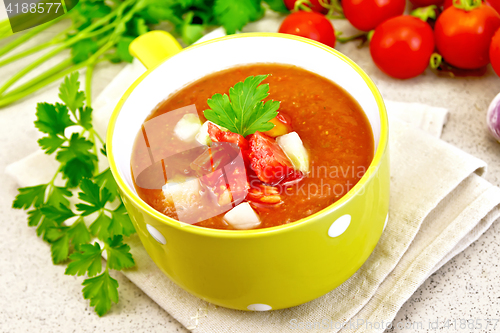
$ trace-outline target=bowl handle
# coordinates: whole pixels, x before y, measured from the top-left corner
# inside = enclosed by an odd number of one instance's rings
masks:
[[[157,30],[148,32],[140,36],[133,40],[129,47],[129,51],[134,57],[138,58],[147,69],[152,69],[170,57],[182,50],[181,46],[175,38],[170,34],[164,31]]]

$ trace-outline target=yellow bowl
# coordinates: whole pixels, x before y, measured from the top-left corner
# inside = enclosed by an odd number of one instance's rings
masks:
[[[341,284],[357,271],[373,251],[383,231],[388,214],[389,194],[388,120],[382,97],[372,81],[354,62],[335,50],[315,41],[290,35],[267,33],[239,34],[220,38],[192,46],[181,51],[176,41],[166,33],[152,32],[141,37],[131,45],[131,50],[148,67],[148,71],[129,88],[112,114],[107,137],[108,156],[112,172],[118,184],[122,198],[145,248],[158,267],[173,281],[192,294],[214,304],[234,309],[260,311],[290,307],[310,301],[327,293]],[[134,139],[146,117],[156,105],[180,88],[210,73],[237,65],[267,62],[293,64],[324,76],[341,86],[357,100],[367,115],[373,130],[376,150],[373,161],[362,179],[338,202],[304,219],[285,225],[264,229],[237,231],[202,228],[174,220],[153,209],[136,194],[130,173],[130,158]]]

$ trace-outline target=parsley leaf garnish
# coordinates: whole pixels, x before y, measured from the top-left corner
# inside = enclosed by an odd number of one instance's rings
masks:
[[[269,75],[259,75],[257,76],[251,76],[245,79],[244,82],[239,82],[229,89],[229,95],[214,94],[207,102],[211,109],[205,110],[204,113],[205,117],[216,124],[226,128],[231,132],[240,134],[244,137],[257,131],[265,132],[275,127],[269,121],[277,116],[277,111],[281,102],[275,101],[263,101],[269,94],[269,84],[260,84]]]
[[[123,243],[123,236],[119,235],[109,239],[106,249],[107,253],[107,258],[110,268],[120,270],[124,268],[132,268],[135,264],[134,260],[130,252],[130,247],[126,244]]]
[[[39,185],[31,187],[20,188],[19,193],[13,203],[13,208],[24,209],[29,209],[32,205],[36,207],[40,207],[43,203],[45,198],[45,193],[48,185],[42,184],[44,185]]]
[[[35,126],[46,135],[37,142],[46,154],[53,154],[60,165],[53,178],[48,183],[19,189],[19,193],[12,204],[14,208],[27,210],[29,226],[36,227],[37,234],[50,244],[53,264],[67,263],[65,274],[82,276],[88,275],[84,282],[83,294],[101,317],[111,308],[112,302],[118,302],[118,284],[109,274],[110,269],[121,270],[135,265],[129,246],[124,243],[124,236],[129,236],[136,232],[125,208],[118,195],[118,187],[109,169],[98,171],[98,152],[106,153],[104,144],[92,127],[92,107],[85,105],[86,95],[79,90],[78,72],[65,78],[60,87],[59,97],[65,104],[38,103]],[[103,273],[101,254],[105,251],[107,256],[106,266]],[[94,236],[104,245],[97,242],[91,243]],[[59,184],[62,178],[67,180],[65,184]],[[77,202],[73,204],[69,200],[73,197]]]
[[[223,25],[228,34],[233,34],[237,31],[239,31],[249,22],[257,20],[263,15],[264,11],[261,5],[261,1],[253,0],[240,0],[236,1],[232,0],[215,0],[214,13],[218,18],[218,22]]]
[[[111,302],[118,303],[119,299],[118,292],[118,282],[110,276],[108,271],[105,271],[104,273],[98,276],[91,278],[86,279],[83,283],[84,286],[83,291],[83,295],[85,299],[90,299],[90,305],[95,307],[96,313],[100,316],[104,315],[109,310],[111,306]]]
[[[97,275],[102,269],[101,259],[102,250],[99,244],[97,242],[93,245],[89,244],[85,244],[80,247],[81,252],[73,253],[70,257],[71,261],[66,269],[65,274],[70,275],[76,275],[81,276],[86,274],[90,277]]]

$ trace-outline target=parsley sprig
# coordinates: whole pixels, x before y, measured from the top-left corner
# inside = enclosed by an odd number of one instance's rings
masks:
[[[87,275],[83,283],[83,297],[88,300],[100,317],[110,309],[112,302],[118,303],[118,282],[110,276],[110,269],[119,270],[133,267],[135,263],[130,252],[130,247],[123,242],[125,237],[134,234],[135,230],[125,208],[118,195],[118,188],[109,169],[98,171],[98,158],[105,155],[104,142],[94,130],[92,124],[92,108],[88,105],[84,105],[85,94],[79,90],[78,71],[66,78],[61,86],[59,97],[63,103],[38,103],[35,125],[45,136],[38,140],[40,146],[48,155],[54,155],[59,164],[59,168],[48,183],[19,189],[19,193],[13,203],[14,208],[27,210],[29,226],[36,227],[37,234],[50,244],[53,264],[67,263],[65,274],[82,276]],[[104,269],[101,262],[104,251],[107,259]],[[78,199],[76,204],[69,201],[73,196]],[[99,155],[98,146],[103,146]]]
[[[204,116],[209,120],[218,125],[226,128],[230,131],[241,135],[245,137],[258,131],[264,132],[272,129],[275,125],[269,122],[269,121],[277,116],[277,111],[280,105],[280,101],[263,101],[269,94],[269,84],[260,84],[270,75],[260,75],[256,76],[249,76],[243,82],[239,82],[229,89],[229,95],[214,94],[207,102],[210,108],[204,111]]]

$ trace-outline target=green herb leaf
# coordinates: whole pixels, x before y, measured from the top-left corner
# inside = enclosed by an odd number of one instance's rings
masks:
[[[104,208],[106,204],[109,200],[111,195],[105,187],[101,188],[91,180],[85,179],[80,183],[80,187],[82,191],[78,195],[79,199],[90,204],[77,204],[76,206],[77,210],[82,212],[82,216],[86,216],[91,214]]]
[[[20,188],[18,189],[19,193],[16,197],[13,203],[13,208],[22,209],[28,209],[32,206],[36,207],[40,207],[44,202],[46,189],[47,189],[47,185],[43,184],[45,185],[40,185],[36,186]]]
[[[234,87],[229,89],[229,97],[226,95],[215,94],[207,102],[211,109],[205,110],[204,114],[207,119],[221,126],[226,128],[232,132],[240,134],[244,137],[257,131],[266,132],[275,126],[268,121],[277,116],[277,111],[280,104],[278,101],[267,101],[265,104],[262,100],[266,98],[269,94],[269,84],[259,84],[269,75],[260,75],[247,77],[244,82],[237,82]]]
[[[95,167],[94,162],[97,161],[97,157],[90,151],[95,145],[77,133],[73,133],[70,139],[68,147],[62,147],[57,154],[56,159],[63,164],[62,170],[63,174],[63,178],[68,179],[68,184],[71,188],[77,186],[82,179],[92,177]]]
[[[133,60],[133,58],[130,54],[128,49],[130,44],[134,39],[133,37],[126,36],[122,38],[118,41],[117,48],[117,54],[123,61],[131,63]]]
[[[80,84],[78,80],[79,76],[79,72],[74,72],[65,78],[59,89],[59,97],[67,106],[72,112],[76,112],[77,109],[83,107],[83,103],[85,99],[85,96],[83,92],[79,91]],[[90,53],[96,52],[95,50]],[[89,56],[85,56],[86,59]],[[69,114],[68,117],[69,120]]]
[[[51,251],[52,259],[54,264],[58,264],[64,261],[68,258],[69,250],[69,239],[67,234],[65,234],[57,240],[52,243],[51,247]]]
[[[44,150],[46,154],[50,154],[54,153],[57,149],[59,149],[66,140],[57,136],[51,134],[51,135],[42,138],[38,140],[38,143],[40,147]]]
[[[101,272],[102,268],[102,257],[101,259],[102,250],[99,244],[95,241],[94,245],[89,244],[85,244],[81,245],[80,250],[82,252],[77,252],[70,255],[69,257],[71,261],[66,269],[65,274],[70,275],[76,275],[81,276],[86,274],[90,277],[94,276]]]
[[[28,225],[32,227],[38,226],[40,222],[43,218],[44,217],[40,209],[34,209],[32,210],[27,212],[28,214]],[[38,235],[39,236],[40,236],[39,232]]]
[[[134,21],[134,31],[137,36],[139,36],[148,32],[149,30],[148,26],[146,25],[146,21],[144,18],[140,17],[135,17],[133,23]]]
[[[58,227],[58,224],[54,221],[45,217],[41,211],[40,209],[38,212],[32,215],[40,218],[38,226],[36,230],[37,234],[38,237],[42,236],[45,241],[48,241],[46,234],[47,230],[54,227]]]
[[[90,242],[91,238],[91,236],[88,229],[83,220],[82,218],[81,220],[76,222],[72,225],[71,226],[68,231],[68,235],[71,240],[71,243],[76,247],[74,248],[79,248],[80,245]]]
[[[108,168],[102,172],[98,175],[94,177],[95,181],[100,187],[104,187],[107,189],[110,196],[109,199],[110,202],[114,201],[115,199],[118,195],[118,186],[109,168]]]
[[[288,13],[290,12],[286,6],[285,5],[283,0],[264,0],[269,6],[271,10],[272,10],[279,13]]]
[[[63,236],[64,236],[69,228],[68,226],[61,226],[55,225],[57,226],[48,227],[45,232],[45,237],[44,235],[45,240],[51,243],[52,243],[58,240]],[[68,240],[69,242],[69,237]]]
[[[195,12],[191,11],[185,16],[184,22],[182,26],[182,31],[181,33],[183,41],[188,45],[189,45],[195,42],[199,39],[204,35],[204,28],[202,25],[198,24],[193,24],[192,21]]]
[[[108,240],[108,245],[106,248],[108,264],[109,268],[120,270],[124,268],[129,268],[134,267],[135,263],[130,252],[130,248],[127,244],[123,244],[123,236],[118,235]]]
[[[98,276],[84,280],[83,285],[83,295],[85,299],[90,299],[90,305],[95,306],[95,310],[98,315],[101,316],[108,312],[111,306],[111,302],[117,303],[119,299],[117,288],[119,287],[118,282],[109,275],[108,271],[106,271]]]
[[[233,34],[237,31],[240,31],[246,24],[259,18],[263,11],[259,0],[240,0],[236,1],[232,0],[215,0],[214,12],[218,19],[219,23],[223,26],[228,34]]]
[[[89,38],[83,39],[79,41],[72,45],[71,50],[72,61],[77,64],[86,60],[96,52],[99,48],[97,42]]]
[[[93,127],[92,124],[92,108],[91,108],[87,106],[86,107],[82,107],[78,108],[77,116],[78,124],[87,130],[89,130]]]
[[[134,233],[135,233],[135,229],[126,210],[124,204],[123,206],[123,202],[117,209],[112,212],[112,218],[108,230],[111,238],[117,235],[122,235],[129,236]]]
[[[68,207],[60,203],[59,207],[55,206],[45,206],[41,208],[41,212],[42,212],[46,219],[52,220],[58,224],[60,224],[65,221],[72,217],[77,216]]]
[[[65,105],[57,103],[54,105],[46,103],[39,103],[37,106],[37,111],[36,113],[37,119],[35,122],[35,127],[37,128],[42,132],[50,135],[55,136],[59,135],[64,136],[64,130],[68,127],[75,124],[71,121],[67,107]]]
[[[90,232],[95,236],[102,240],[109,238],[109,233],[108,229],[110,225],[111,221],[111,218],[107,216],[104,212],[101,212],[98,217],[90,226]]]
[[[47,200],[47,204],[50,205],[57,206],[60,204],[67,206],[69,205],[69,201],[68,201],[67,197],[71,197],[73,195],[72,192],[67,189],[63,187],[51,186],[51,191]]]

